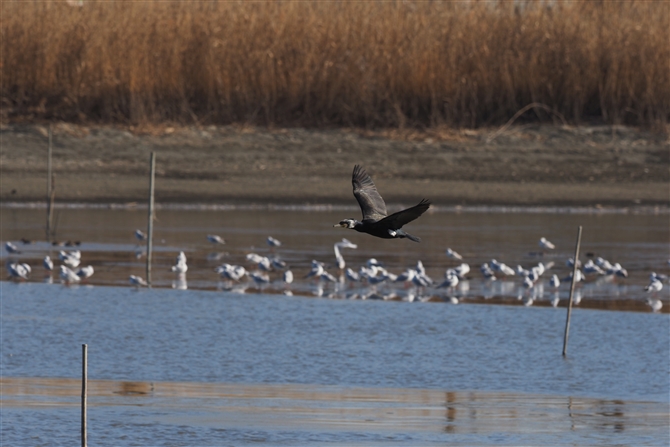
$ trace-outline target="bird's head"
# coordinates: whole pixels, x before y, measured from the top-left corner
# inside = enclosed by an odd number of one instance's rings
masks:
[[[352,229],[354,228],[356,224],[356,220],[354,219],[349,218],[341,221],[337,224],[334,225],[334,227],[341,227],[345,228]]]

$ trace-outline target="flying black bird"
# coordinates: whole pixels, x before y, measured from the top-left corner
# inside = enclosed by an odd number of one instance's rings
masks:
[[[421,239],[408,233],[401,229],[404,225],[418,218],[430,207],[430,202],[425,199],[415,206],[395,213],[388,217],[385,202],[378,192],[372,180],[365,170],[356,164],[352,174],[353,193],[360,206],[363,215],[362,222],[350,218],[342,220],[339,224],[333,226],[351,229],[382,238],[406,238],[419,243]]]

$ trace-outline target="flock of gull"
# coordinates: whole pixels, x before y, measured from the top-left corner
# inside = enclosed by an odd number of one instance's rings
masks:
[[[514,268],[494,259],[479,265],[479,274],[472,271],[461,255],[451,248],[446,249],[446,257],[459,265],[445,269],[443,278],[436,280],[429,276],[421,260],[399,273],[393,273],[375,258],[370,258],[356,269],[348,267],[342,252],[347,249],[357,249],[357,245],[346,239],[333,243],[334,263],[312,260],[308,271],[296,276],[286,261],[282,260],[278,252],[282,242],[270,236],[266,239],[270,250],[268,257],[257,253],[246,253],[244,265],[225,263],[215,267],[214,272],[220,276],[221,289],[236,292],[243,292],[246,288],[255,286],[261,291],[268,287],[279,288],[284,294],[293,295],[292,286],[297,276],[312,287],[313,294],[320,296],[344,296],[351,299],[402,299],[407,301],[422,300],[438,296],[454,304],[460,302],[454,293],[461,282],[471,280],[475,274],[490,284],[498,280],[518,280],[521,289],[531,291],[540,285],[557,291],[564,283],[571,283],[574,259],[569,259],[565,262],[571,273],[561,278],[556,274],[547,273],[554,267],[554,262],[540,262],[528,268],[518,265]],[[82,266],[81,250],[66,251],[60,250],[58,256],[60,281],[65,284],[75,284],[86,280],[94,274],[94,268],[90,265]],[[582,282],[592,277],[627,278],[629,273],[618,263],[612,263],[600,257],[577,263],[575,282]],[[662,301],[657,297],[667,279],[665,275],[651,273],[649,283],[644,289],[649,295],[647,303],[655,313],[662,308]],[[181,250],[169,270],[177,275],[176,288],[186,288],[187,257]],[[31,265],[10,260],[5,264],[10,278],[27,281],[32,271]],[[147,282],[140,276],[130,274],[129,281],[132,286],[139,287],[147,286]],[[54,261],[48,255],[43,258],[43,268],[48,272],[55,270]],[[539,245],[543,252],[555,249],[554,245],[545,238],[540,238]],[[19,247],[8,241],[3,248],[11,255],[20,253]],[[217,235],[206,235],[207,240],[212,244],[225,245],[225,240]],[[140,243],[147,240],[146,234],[136,229],[135,236]],[[550,303],[556,308],[559,300],[557,295]],[[532,298],[527,298],[524,305],[532,305]]]

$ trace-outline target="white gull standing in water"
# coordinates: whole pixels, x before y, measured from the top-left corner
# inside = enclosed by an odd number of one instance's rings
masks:
[[[340,251],[341,248],[346,248],[357,249],[357,245],[351,242],[344,237],[341,242],[336,242],[334,245],[334,251],[338,268],[342,270],[346,267],[346,263]]]

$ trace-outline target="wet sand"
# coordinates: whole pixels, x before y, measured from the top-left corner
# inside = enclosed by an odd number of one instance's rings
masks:
[[[670,147],[667,135],[619,126],[583,127],[532,125],[512,127],[501,132],[496,129],[473,130],[369,131],[354,129],[273,129],[238,126],[130,128],[60,124],[53,126],[53,167],[56,178],[56,202],[103,203],[127,203],[147,201],[149,153],[157,152],[156,200],[160,203],[352,204],[350,177],[353,164],[362,164],[368,169],[385,199],[391,203],[412,203],[426,196],[438,205],[564,206],[609,207],[667,206],[670,201]],[[47,157],[47,126],[11,124],[0,128],[0,200],[4,202],[45,202]]]

